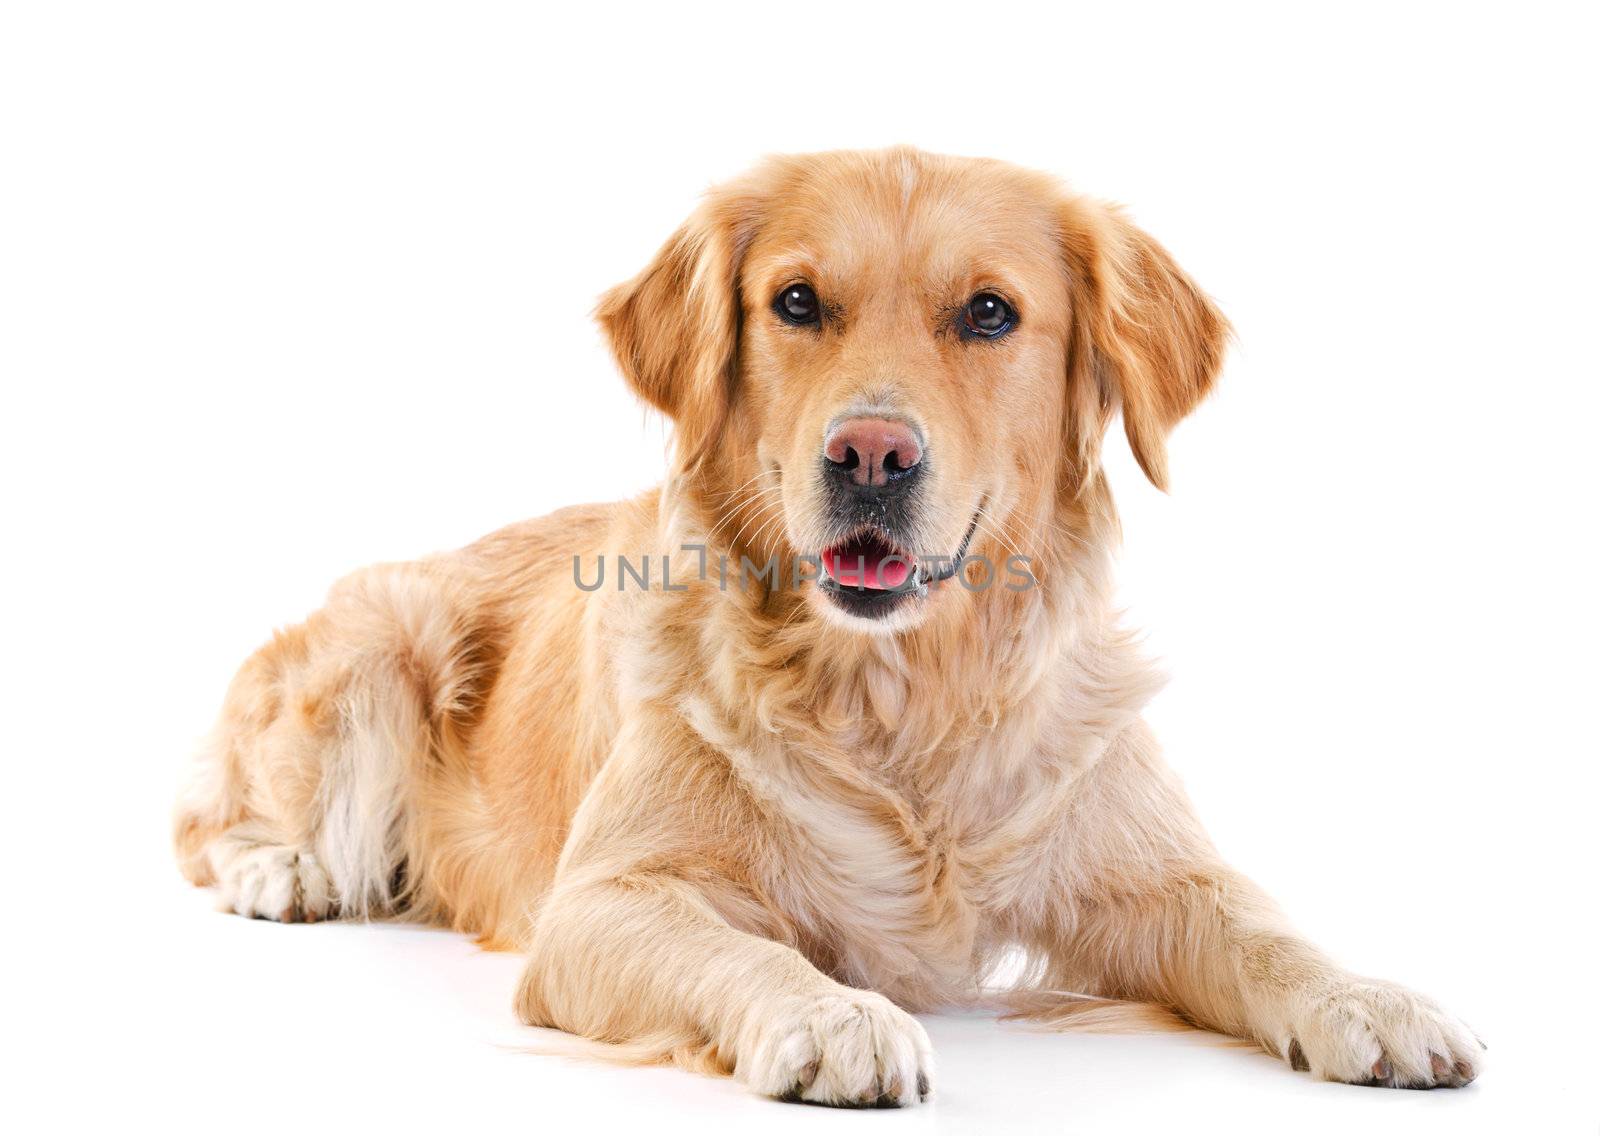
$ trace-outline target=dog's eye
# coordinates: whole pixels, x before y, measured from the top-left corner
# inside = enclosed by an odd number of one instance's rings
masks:
[[[773,306],[778,315],[788,323],[798,326],[812,325],[819,322],[820,306],[817,296],[810,285],[803,283],[797,283],[785,287],[775,299]]]
[[[989,339],[997,338],[1012,329],[1016,321],[1015,312],[1007,302],[993,293],[983,292],[974,296],[963,311],[962,331],[967,335]]]

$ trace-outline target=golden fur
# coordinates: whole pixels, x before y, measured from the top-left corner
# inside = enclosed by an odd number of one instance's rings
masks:
[[[432,920],[529,956],[516,1004],[523,1019],[734,1074],[760,1092],[839,1104],[912,1103],[929,1092],[932,1054],[911,1012],[973,1003],[1006,952],[1026,952],[1015,1006],[1049,1019],[1116,999],[1158,1005],[1200,1025],[1249,1039],[1326,1079],[1404,1085],[1461,1084],[1475,1076],[1481,1049],[1466,1028],[1418,995],[1346,974],[1287,928],[1267,897],[1219,861],[1139,715],[1156,682],[1111,608],[1109,552],[1118,530],[1098,451],[1116,413],[1144,472],[1166,485],[1165,435],[1208,391],[1220,367],[1228,325],[1165,251],[1118,212],[1010,165],[897,150],[778,158],[713,193],[637,278],[604,296],[598,314],[632,388],[676,422],[674,457],[666,486],[629,503],[575,508],[505,529],[462,551],[352,575],[306,623],[279,634],[243,666],[178,814],[176,843],[184,872],[242,913],[281,919],[382,916]],[[699,579],[700,552],[789,565],[828,539],[813,467],[828,422],[861,405],[915,418],[933,450],[917,547],[954,550],[974,517],[973,554],[1028,557],[1036,588],[971,590],[952,581],[874,625],[839,612],[816,589]],[[574,586],[573,563],[642,552],[670,557],[675,590]],[[1005,340],[976,344],[948,331],[948,314],[982,289],[1013,297],[1023,317]],[[805,333],[775,318],[770,297],[801,277],[830,305],[825,327]]]

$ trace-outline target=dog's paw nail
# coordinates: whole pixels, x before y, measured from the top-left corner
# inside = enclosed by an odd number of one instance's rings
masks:
[[[1454,1066],[1454,1070],[1463,1085],[1475,1079],[1476,1073],[1473,1067],[1470,1063],[1463,1061],[1457,1061]]]
[[[1375,1080],[1380,1081],[1388,1081],[1392,1073],[1392,1068],[1388,1060],[1381,1056],[1372,1066],[1372,1075]]]
[[[821,1063],[814,1061],[803,1067],[797,1078],[796,1085],[797,1094],[811,1087],[815,1081]]]
[[[1308,1072],[1310,1068],[1309,1063],[1300,1044],[1297,1039],[1291,1039],[1288,1048],[1287,1059],[1293,1070],[1303,1072]]]
[[[919,1100],[926,1101],[930,1095],[931,1091],[929,1080],[925,1074],[919,1073],[917,1079],[917,1089]]]
[[[1447,1079],[1450,1075],[1451,1071],[1450,1062],[1441,1054],[1434,1052],[1429,1054],[1432,1071],[1435,1081]]]

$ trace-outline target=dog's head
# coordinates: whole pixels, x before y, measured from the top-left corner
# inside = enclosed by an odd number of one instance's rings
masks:
[[[1119,407],[1133,452],[1153,483],[1166,487],[1166,434],[1211,387],[1221,360],[1227,323],[1160,246],[1111,208],[1067,193],[1052,179],[1000,163],[895,150],[782,157],[713,192],[639,277],[605,295],[597,312],[625,374],[638,393],[675,421],[675,474],[705,504],[713,540],[740,555],[820,558],[823,570],[809,599],[836,621],[863,628],[908,627],[936,600],[929,589],[980,543],[1019,555],[1097,475],[1100,439]]]

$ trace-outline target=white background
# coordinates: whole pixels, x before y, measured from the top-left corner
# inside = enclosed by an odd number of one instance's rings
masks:
[[[1146,1130],[1595,1131],[1595,579],[1595,39],[1578,6],[1155,8],[971,0],[955,5],[556,6],[8,4],[0,17],[0,360],[4,494],[4,785],[7,1112],[56,1126],[158,1123],[169,1131],[351,1130],[363,1117],[395,1130],[1141,1131]],[[1469,1090],[1422,1094],[1319,1085],[1260,1055],[1191,1037],[1061,1037],[959,1016],[927,1019],[941,1058],[938,1102],[906,1113],[845,1114],[762,1102],[734,1084],[670,1070],[621,1070],[511,1051],[543,1040],[509,1010],[517,963],[438,931],[358,926],[283,927],[222,916],[178,880],[165,843],[172,784],[236,666],[273,626],[299,619],[348,568],[458,545],[511,520],[643,490],[661,474],[664,430],[629,399],[586,315],[597,293],[641,267],[706,186],[767,152],[901,143],[1040,166],[1131,207],[1235,320],[1239,339],[1218,393],[1173,439],[1171,497],[1144,485],[1119,442],[1109,457],[1125,520],[1124,598],[1175,677],[1151,715],[1223,851],[1270,889],[1305,930],[1354,968],[1411,983],[1464,1016],[1491,1044],[1488,1072]]]

